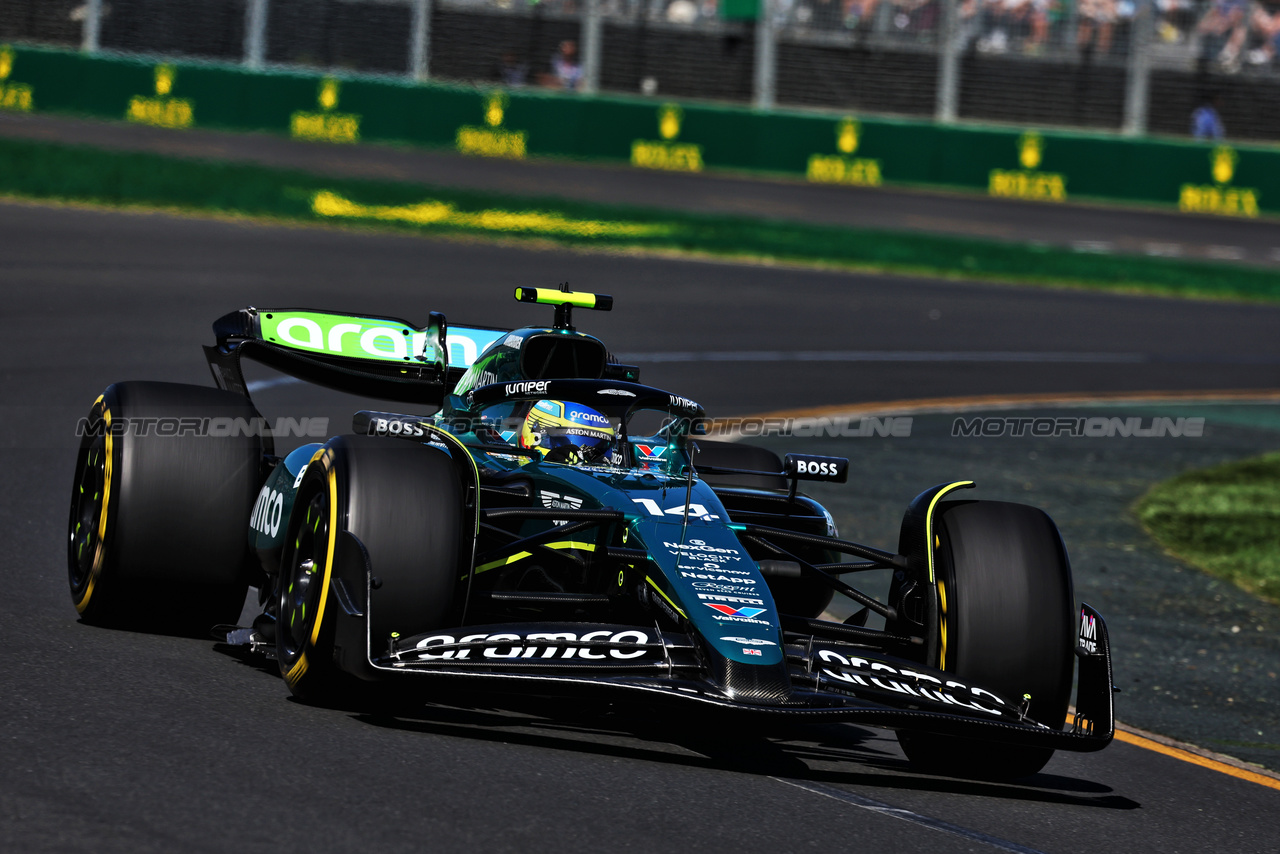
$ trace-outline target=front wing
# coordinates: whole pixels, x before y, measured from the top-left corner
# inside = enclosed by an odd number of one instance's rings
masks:
[[[362,544],[348,533],[341,538],[339,562],[348,570],[331,578],[335,615],[335,662],[344,670],[367,681],[434,682],[520,693],[573,694],[586,690],[690,704],[761,717],[854,722],[894,729],[913,729],[1013,744],[1086,752],[1103,749],[1114,737],[1112,666],[1106,626],[1098,612],[1083,605],[1076,655],[1079,662],[1075,715],[1059,730],[1032,721],[1027,703],[1016,703],[942,672],[856,645],[794,632],[783,633],[792,691],[775,703],[746,702],[705,679],[707,656],[716,654],[696,637],[652,626],[587,623],[523,623],[464,627],[382,642],[369,637],[370,569]]]

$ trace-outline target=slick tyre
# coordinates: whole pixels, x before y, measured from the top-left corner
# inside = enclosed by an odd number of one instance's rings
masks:
[[[1043,511],[1025,505],[986,501],[944,503],[937,512],[937,573],[940,610],[938,667],[967,683],[987,688],[1016,704],[1029,696],[1029,717],[1056,730],[1064,726],[1072,687],[1075,620],[1072,580],[1066,552],[1056,526]],[[897,736],[909,760],[918,768],[935,773],[983,779],[1015,779],[1039,772],[1053,755],[1051,749],[1010,745],[901,730]]]
[[[331,595],[340,538],[348,531],[364,546],[374,580],[365,613],[371,644],[383,650],[392,631],[406,637],[445,625],[453,610],[455,584],[461,570],[459,563],[463,495],[451,457],[439,449],[402,440],[359,436],[342,436],[331,440],[315,455],[305,471],[290,520],[279,580],[277,654],[280,670],[291,692],[304,701],[322,705],[351,705],[370,693],[361,682],[339,670],[334,660],[335,597]]]
[[[128,629],[205,636],[214,624],[235,622],[243,606],[249,579],[247,523],[255,498],[263,452],[259,416],[247,398],[213,388],[156,382],[128,382],[111,385],[93,405],[83,427],[71,499],[68,538],[68,567],[71,598],[86,623]]]

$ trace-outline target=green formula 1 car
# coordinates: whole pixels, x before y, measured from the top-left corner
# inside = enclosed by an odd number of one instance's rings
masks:
[[[589,691],[654,703],[691,704],[757,719],[849,721],[895,729],[908,758],[922,769],[979,777],[1016,777],[1039,771],[1054,750],[1096,751],[1114,736],[1111,665],[1105,624],[1092,607],[1076,607],[1066,550],[1050,517],[1031,506],[959,498],[968,480],[933,486],[908,504],[895,552],[838,539],[830,513],[796,488],[806,480],[847,481],[847,459],[794,455],[705,437],[705,411],[690,399],[640,384],[638,368],[618,363],[600,341],[573,328],[573,308],[610,309],[609,296],[522,287],[518,300],[554,305],[553,325],[522,328],[450,327],[439,313],[423,328],[395,319],[295,309],[243,309],[215,322],[216,345],[204,348],[218,388],[135,381],[110,385],[84,421],[69,522],[69,578],[73,602],[85,623],[215,634],[248,653],[275,659],[291,692],[316,703],[357,702],[364,691],[403,691],[444,698],[469,686],[541,694]],[[352,431],[278,457],[240,369],[246,357],[301,380],[435,414],[356,411]],[[893,572],[887,595],[872,597],[849,582],[875,568]],[[251,585],[259,590],[260,612],[250,626],[235,625]],[[842,623],[825,616],[836,593],[858,609]]]

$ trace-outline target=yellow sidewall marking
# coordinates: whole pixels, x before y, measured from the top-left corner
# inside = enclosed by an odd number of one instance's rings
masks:
[[[78,613],[83,613],[88,607],[105,559],[105,543],[112,474],[113,437],[110,430],[111,420],[111,411],[104,406],[103,413],[106,428],[104,432],[105,450],[103,496],[99,520],[98,538],[88,580],[84,592],[75,604]],[[104,401],[104,395],[100,395],[93,404],[95,408]]]
[[[318,461],[325,467],[330,503],[330,512],[328,540],[325,566],[321,580],[322,586],[312,631],[307,647],[301,650],[296,661],[285,675],[286,682],[291,685],[295,684],[304,676],[308,669],[307,654],[310,648],[316,644],[322,627],[337,538],[337,494],[336,471],[332,465],[332,459],[326,448],[316,452],[308,463],[308,467]]]
[[[974,486],[974,481],[960,481],[949,484],[940,490],[932,499],[927,510],[926,519],[926,545],[928,557],[928,576],[930,584],[936,584],[934,553],[935,548],[929,546],[934,542],[933,523],[934,512],[937,504],[945,496],[956,489]]]

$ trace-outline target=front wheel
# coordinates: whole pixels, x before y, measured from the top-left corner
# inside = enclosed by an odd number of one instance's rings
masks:
[[[333,439],[315,455],[305,472],[290,519],[278,584],[277,659],[291,693],[311,703],[336,704],[360,689],[355,680],[339,670],[334,661],[335,600],[332,592],[340,538],[348,531],[364,545],[375,582],[366,611],[370,642],[380,647],[394,631],[404,638],[443,626],[452,612],[459,562],[463,495],[451,457],[437,448],[386,438],[344,436]]]
[[[937,580],[939,601],[939,648],[936,666],[964,681],[993,691],[1013,702],[1029,702],[1028,715],[1037,722],[1059,730],[1064,725],[1072,687],[1075,617],[1071,572],[1064,545],[1053,521],[1041,510],[1023,505],[988,500],[942,503],[936,515]],[[1039,772],[1052,756],[1052,749],[1009,745],[921,732],[899,731],[898,739],[911,764],[930,772],[987,779],[1014,779]]]

